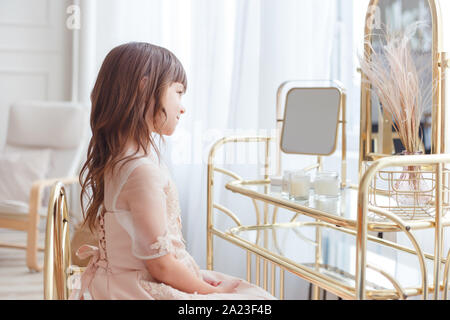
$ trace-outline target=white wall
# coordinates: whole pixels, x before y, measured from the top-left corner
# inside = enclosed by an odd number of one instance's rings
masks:
[[[68,0],[0,0],[0,149],[4,146],[7,129],[8,112],[11,103],[20,100],[36,99],[41,100],[70,100],[71,72],[71,33],[66,26],[66,8],[72,2]]]

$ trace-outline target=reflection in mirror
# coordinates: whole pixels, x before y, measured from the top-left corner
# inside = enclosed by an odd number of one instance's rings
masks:
[[[297,81],[284,83],[278,92],[283,97],[281,105],[284,109],[283,125],[280,148],[283,152],[291,154],[328,155],[332,154],[336,150],[338,123],[344,94],[342,86],[335,82],[306,82]]]
[[[402,33],[409,37],[409,43],[412,57],[419,74],[421,95],[423,102],[423,112],[420,124],[420,134],[422,141],[421,151],[427,153],[431,153],[431,135],[433,88],[433,65],[432,46],[433,42],[432,17],[428,0],[379,0],[377,8],[380,20],[380,23],[371,30],[372,41],[371,42],[375,52],[381,53],[382,47],[386,42],[386,34]],[[371,96],[371,109],[369,112],[372,118],[371,152],[386,154],[395,154],[400,153],[405,149],[394,129],[390,124],[384,113],[377,96],[372,91]]]

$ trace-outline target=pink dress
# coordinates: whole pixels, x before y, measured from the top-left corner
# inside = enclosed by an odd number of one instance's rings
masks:
[[[98,248],[83,244],[76,253],[81,258],[91,257],[89,263],[81,277],[81,281],[72,281],[72,293],[69,299],[79,299],[87,289],[93,299],[152,299],[161,300],[184,299],[234,299],[238,300],[255,299],[276,299],[261,288],[241,279],[235,293],[194,294],[184,292],[153,279],[142,260],[153,259],[171,253],[200,279],[208,278],[218,281],[231,281],[239,279],[216,271],[200,270],[193,258],[186,250],[183,237],[177,189],[165,164],[160,164],[156,156],[152,154],[143,158],[131,160],[113,174],[105,176],[105,194],[104,205],[107,212],[99,220],[98,236],[100,240]]]

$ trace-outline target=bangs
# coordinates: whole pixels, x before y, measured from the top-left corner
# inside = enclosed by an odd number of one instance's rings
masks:
[[[184,91],[188,90],[187,89],[187,77],[184,68],[178,59],[174,56],[173,55],[173,60],[170,72],[170,74],[169,78],[171,82],[175,82],[182,83],[184,87]]]

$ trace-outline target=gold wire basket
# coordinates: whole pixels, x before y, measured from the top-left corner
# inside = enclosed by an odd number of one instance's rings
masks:
[[[378,171],[369,186],[369,205],[388,210],[398,215],[405,220],[434,220],[436,208],[436,172],[434,167],[426,166],[407,166],[403,167],[390,167]],[[443,199],[442,204],[443,216],[447,214],[450,208],[449,198],[450,194],[449,190],[450,172],[449,168],[444,168],[442,176],[442,187]],[[383,220],[385,219],[373,213],[370,218],[376,220]],[[371,163],[367,162],[365,168],[367,169]]]

